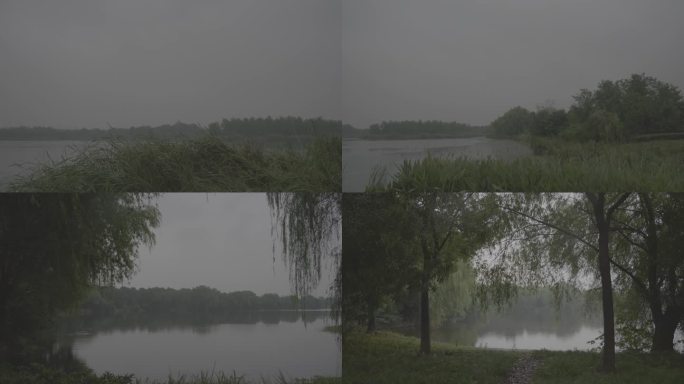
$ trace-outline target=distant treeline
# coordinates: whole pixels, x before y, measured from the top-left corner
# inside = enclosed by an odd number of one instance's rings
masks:
[[[241,291],[226,293],[204,286],[189,289],[151,288],[101,287],[92,292],[82,304],[78,313],[79,317],[88,319],[109,318],[127,319],[148,318],[163,316],[170,318],[209,317],[214,318],[227,317],[239,312],[260,311],[293,310],[306,309],[310,310],[331,308],[331,300],[327,298],[308,296],[298,300],[295,296],[281,296],[274,294],[266,294],[259,296],[250,291]]]
[[[215,134],[228,139],[247,139],[259,141],[305,140],[312,137],[325,136],[334,136],[339,137],[341,133],[341,122],[319,118],[305,119],[298,117],[262,118],[224,119],[219,122],[214,122],[205,127],[199,125],[180,122],[153,127],[149,126],[140,126],[127,128],[91,129],[57,129],[50,127],[16,127],[0,128],[0,140],[95,140],[111,138],[138,139],[159,139],[194,138],[208,133]]]
[[[488,128],[486,127],[469,125],[457,122],[447,122],[433,120],[429,121],[390,121],[372,125],[367,129],[357,129],[347,125],[343,126],[343,137],[347,138],[378,139],[418,139],[441,138],[458,138],[484,136],[488,134]]]
[[[627,140],[678,139],[684,138],[684,99],[679,89],[675,86],[642,74],[635,74],[628,78],[616,81],[605,80],[600,82],[595,90],[582,89],[574,98],[574,103],[567,111],[549,106],[539,108],[534,112],[521,107],[512,108],[491,123],[492,132],[495,136],[510,137],[525,135],[540,137],[558,137],[566,140],[618,142]]]

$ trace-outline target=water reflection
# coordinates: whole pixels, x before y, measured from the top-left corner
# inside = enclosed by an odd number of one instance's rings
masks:
[[[288,377],[339,376],[341,369],[341,348],[337,335],[324,329],[334,324],[329,311],[261,311],[236,313],[217,319],[196,318],[192,319],[113,319],[95,324],[72,324],[65,328],[55,349],[61,351],[53,359],[71,360],[75,364],[85,364],[99,374],[109,371],[118,374],[132,373],[140,378],[163,379],[169,375],[182,374],[191,375],[214,370],[229,373],[235,372],[257,381],[262,377],[273,377],[282,372]]]

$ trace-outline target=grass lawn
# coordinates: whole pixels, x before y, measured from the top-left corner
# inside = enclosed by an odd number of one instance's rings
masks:
[[[533,382],[537,384],[546,383],[556,384],[583,383],[596,383],[635,384],[639,383],[666,384],[684,383],[684,355],[679,354],[655,355],[644,353],[618,353],[616,357],[616,374],[606,374],[596,371],[601,361],[598,353],[584,352],[562,352],[538,351],[533,354],[541,359],[542,363],[537,370]]]
[[[509,371],[520,357],[521,352],[499,351],[457,347],[433,342],[432,356],[418,356],[419,339],[388,332],[381,332],[370,335],[359,332],[350,332],[343,337],[343,383],[363,384],[402,383],[420,384],[465,383],[502,383]]]
[[[518,191],[573,192],[593,190],[612,191],[684,191],[684,140],[668,140],[628,143],[569,143],[557,140],[533,140],[531,145],[535,155],[508,161],[491,159],[483,160],[472,160],[461,158],[430,157],[413,162],[407,161],[400,166],[399,172],[392,176],[388,183],[372,186],[368,189],[376,191],[390,189],[417,191],[499,191],[514,192]]]
[[[642,353],[617,353],[617,372],[613,374],[604,374],[597,371],[600,361],[600,354],[590,352],[565,352],[537,351],[531,352],[490,350],[433,343],[433,354],[429,356],[418,356],[419,339],[388,332],[381,332],[369,335],[361,332],[353,331],[344,336],[343,363],[343,382],[356,384],[387,383],[436,383],[504,383],[507,376],[520,358],[530,354],[540,362],[533,378],[533,383],[618,383],[622,384],[637,383],[684,383],[684,355],[678,354],[660,356]]]

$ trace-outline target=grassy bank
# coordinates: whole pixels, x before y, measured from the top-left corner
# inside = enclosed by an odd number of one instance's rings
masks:
[[[645,353],[618,353],[616,357],[616,374],[607,374],[598,372],[596,368],[600,363],[600,355],[596,353],[571,351],[573,352],[565,352],[538,351],[532,353],[542,361],[533,379],[533,383],[538,384],[546,383],[553,384],[587,383],[608,384],[628,384],[651,383],[673,384],[684,382],[684,356],[679,354],[656,355]]]
[[[655,355],[640,353],[617,353],[617,372],[613,374],[604,374],[597,371],[601,359],[599,354],[591,352],[513,351],[490,350],[433,343],[433,354],[429,356],[418,356],[419,339],[388,332],[369,334],[354,331],[346,335],[344,341],[343,368],[344,383],[361,384],[380,383],[503,383],[519,360],[530,355],[540,362],[532,378],[532,383],[613,383],[617,384],[646,383],[684,383],[684,356],[679,354]]]
[[[152,192],[273,191],[307,191],[316,192],[341,190],[341,138],[320,138],[309,144],[302,150],[269,150],[245,144],[233,145],[213,136],[206,136],[199,139],[176,141],[150,141],[136,142],[112,141],[86,148],[71,158],[34,167],[29,175],[15,181],[9,186],[10,191],[66,192]]]
[[[109,373],[101,375],[96,375],[89,369],[85,367],[69,371],[49,367],[39,364],[33,364],[19,368],[6,365],[0,365],[0,383],[7,384],[24,384],[28,383],[37,384],[330,384],[341,383],[341,379],[320,377],[308,379],[288,379],[283,376],[255,381],[249,380],[235,373],[229,374],[220,372],[202,373],[195,375],[189,375],[171,376],[165,380],[157,381],[137,378],[132,375],[116,375]]]
[[[440,158],[430,157],[414,162],[404,162],[388,183],[372,185],[370,190],[396,189],[418,191],[438,190],[443,191],[561,191],[565,192],[594,190],[613,191],[684,191],[684,140],[667,140],[633,143],[612,144],[602,143],[568,143],[557,140],[536,140],[530,143],[535,155],[508,161],[490,159],[484,160],[471,160],[463,158]]]
[[[508,373],[519,357],[520,353],[508,351],[491,351],[472,348],[462,348],[433,342],[433,353],[429,356],[418,356],[419,339],[386,332],[369,335],[359,332],[350,332],[344,336],[343,355],[343,373],[344,383],[361,384],[374,384],[393,383],[400,384],[483,383],[502,383]]]

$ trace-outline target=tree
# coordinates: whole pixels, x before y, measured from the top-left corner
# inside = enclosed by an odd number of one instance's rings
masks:
[[[392,193],[368,193],[366,194],[345,194],[343,200],[343,215],[344,219],[342,267],[343,271],[344,303],[344,324],[348,325],[355,321],[365,320],[367,332],[375,332],[375,320],[376,312],[383,302],[402,290],[414,280],[417,273],[412,245],[412,241],[415,234],[412,226],[414,222],[397,195]]]
[[[560,289],[577,283],[577,276],[598,273],[601,289],[604,326],[602,360],[601,370],[608,372],[615,370],[615,338],[613,292],[611,275],[610,236],[614,230],[612,223],[616,210],[622,206],[629,197],[629,193],[610,195],[603,193],[585,193],[583,199],[576,195],[551,194],[525,195],[508,195],[503,198],[504,209],[518,216],[521,221],[511,218],[509,224],[511,228],[508,240],[516,244],[517,248],[508,247],[501,252],[509,258],[505,261],[514,268],[512,274],[522,275],[529,281],[549,283]],[[498,265],[497,272],[506,266]],[[519,266],[526,266],[521,271]]]
[[[596,126],[596,113],[605,116],[611,116],[609,120],[616,118],[619,122],[619,126],[611,120],[608,125],[624,127],[624,136],[631,136],[642,134],[681,132],[684,128],[684,100],[679,89],[674,86],[644,74],[634,74],[627,78],[613,82],[607,80],[601,81],[594,92],[584,89],[575,97],[575,103],[569,111],[578,124],[590,124],[587,128],[594,132],[600,132],[604,129]],[[611,139],[610,135],[604,139]]]
[[[593,208],[594,218],[594,222],[598,231],[598,269],[600,274],[601,284],[603,317],[604,329],[604,344],[602,356],[603,361],[602,368],[605,371],[610,372],[615,370],[615,338],[614,317],[613,294],[611,273],[610,266],[610,245],[611,221],[615,212],[625,201],[629,196],[629,193],[622,194],[617,197],[611,202],[607,201],[605,193],[585,193],[586,197]]]
[[[616,219],[616,230],[619,235],[612,262],[623,275],[617,281],[624,291],[633,291],[648,307],[653,327],[651,346],[651,351],[672,351],[675,331],[684,317],[684,254],[682,250],[684,246],[684,196],[677,194],[657,194],[639,193],[637,198],[631,199]]]
[[[159,224],[159,211],[151,205],[149,196],[134,194],[117,195],[107,194],[4,194],[0,200],[0,342],[11,347],[1,353],[14,352],[24,340],[29,339],[39,330],[46,326],[56,313],[74,306],[92,285],[118,283],[134,273],[138,247],[142,245],[152,245],[154,241],[153,227]]]
[[[337,275],[331,291],[336,298],[335,302],[341,306],[341,271],[340,267],[341,257],[341,194],[337,193],[267,193],[267,200],[271,210],[274,260],[277,247],[290,269],[290,280],[293,286],[293,290],[299,298],[305,297],[317,286],[320,280],[323,266],[325,262],[330,262],[334,271]]]
[[[518,106],[509,110],[492,122],[491,127],[496,135],[504,137],[517,136],[523,133],[531,131],[534,123],[534,114],[523,107]]]
[[[552,107],[543,107],[533,114],[534,118],[531,127],[531,133],[540,136],[555,136],[566,129],[568,126],[568,118],[566,112],[562,109],[556,109]]]
[[[421,341],[420,350],[421,354],[431,354],[430,328],[430,291],[434,291],[439,283],[445,280],[452,272],[458,260],[470,258],[494,236],[492,206],[489,199],[475,194],[449,193],[425,193],[413,196],[405,196],[407,207],[417,218],[417,233],[415,241],[421,257],[419,276],[420,302],[420,329]]]

